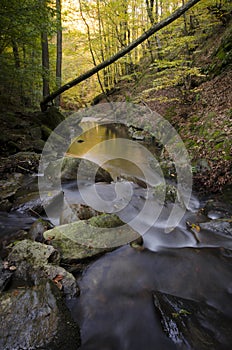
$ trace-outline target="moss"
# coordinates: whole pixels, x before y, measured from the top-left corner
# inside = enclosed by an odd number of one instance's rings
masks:
[[[190,121],[191,123],[195,123],[199,121],[201,117],[198,115],[193,115],[192,117],[191,115]]]
[[[47,140],[50,135],[52,131],[50,128],[45,125],[42,125],[41,128],[42,134],[42,138],[45,142]]]
[[[217,150],[223,149],[224,142],[220,142],[218,143],[213,147]]]
[[[117,215],[113,214],[103,214],[92,218],[88,220],[89,223],[94,226],[97,227],[107,228],[118,227],[125,224],[119,219],[119,218]]]

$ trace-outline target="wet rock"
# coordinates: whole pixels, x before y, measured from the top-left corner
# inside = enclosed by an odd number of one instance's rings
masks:
[[[5,350],[26,349],[34,350],[39,349],[56,350],[54,349],[65,350],[76,350],[80,345],[80,334],[79,329],[72,319],[67,308],[64,303],[59,291],[52,282],[43,280],[39,285],[32,288],[18,289],[2,294],[0,300],[1,327],[0,334],[0,348]]]
[[[232,221],[231,219],[225,220],[227,219],[222,220],[218,219],[220,220],[212,220],[208,222],[202,223],[199,224],[199,225],[202,231],[203,229],[205,233],[209,233],[213,234],[226,236],[232,238]]]
[[[34,241],[43,242],[43,233],[49,229],[52,228],[50,223],[49,222],[44,220],[40,218],[34,222],[30,228],[28,234],[28,238],[32,239]]]
[[[22,183],[24,178],[23,174],[17,173],[13,173],[15,174],[8,174],[5,180],[1,180],[0,183],[1,190],[0,199],[2,200],[7,199],[13,196],[17,191],[20,187]]]
[[[123,180],[134,183],[143,188],[147,188],[147,184],[145,180],[146,179],[144,179],[134,176],[126,174],[120,174],[120,178],[116,180],[124,181]]]
[[[227,248],[231,247],[232,229],[232,223],[231,219],[216,219],[218,220],[213,220],[196,224],[190,222],[186,222],[186,226],[191,232],[194,236],[197,242],[197,243],[210,245],[217,246],[227,247]]]
[[[79,293],[79,290],[74,277],[71,273],[67,272],[64,268],[58,266],[60,261],[60,254],[53,246],[27,240],[23,240],[15,245],[9,255],[7,259],[9,264],[13,264],[17,267],[14,273],[14,279],[25,281],[24,282],[29,285],[39,285],[42,278],[48,278],[55,282],[56,277],[57,275],[61,276],[59,283],[58,288],[63,290],[65,294],[68,298],[73,297]]]
[[[11,279],[12,275],[12,271],[8,269],[8,266],[5,266],[1,259],[0,260],[0,292],[2,292],[7,286]]]
[[[44,172],[45,178],[46,180],[52,182],[50,183],[55,183],[61,179],[64,181],[76,180],[78,175],[78,180],[83,180],[88,181],[90,175],[96,173],[95,180],[97,182],[104,182],[111,183],[112,179],[111,175],[105,170],[102,168],[97,166],[97,164],[85,159],[66,157],[63,158],[56,161],[50,162]],[[79,172],[79,168],[80,162],[82,165],[82,170],[83,171]]]
[[[40,157],[40,155],[36,153],[32,152],[19,152],[17,153],[6,158],[7,157],[1,157],[0,168],[0,174],[7,174],[17,172],[15,173],[20,173],[27,174],[36,173],[38,168]]]
[[[22,190],[18,192],[14,201],[13,208],[15,210],[17,210],[23,213],[29,212],[33,214],[40,214],[44,213],[44,210],[58,206],[61,206],[63,202],[63,192],[55,190],[51,190],[50,192],[46,192],[40,191],[32,192],[28,193],[28,190],[26,190],[22,189]]]
[[[6,211],[6,212],[10,211],[10,210],[12,207],[12,203],[7,199],[1,199],[0,202],[0,211]]]
[[[153,294],[153,298],[156,311],[160,318],[163,329],[169,338],[183,349],[198,349],[205,350],[230,349],[232,339],[232,335],[230,330],[232,325],[232,320],[224,315],[216,309],[202,302],[198,303],[194,301],[185,299],[156,291]]]
[[[140,237],[134,241],[130,243],[132,244],[130,244],[131,246],[131,247],[139,251],[143,251],[144,250],[143,243],[143,238],[142,236]]]
[[[208,218],[213,219],[227,218],[231,216],[232,214],[232,206],[227,202],[222,202],[218,200],[213,199],[209,199],[202,210],[204,214],[208,216]]]
[[[111,250],[119,246],[133,241],[139,238],[139,234],[121,221],[116,215],[110,214],[103,214],[87,220],[81,220],[69,224],[58,226],[51,230],[45,232],[44,235],[45,240],[49,240],[56,249],[60,251],[61,255],[62,261],[66,263],[70,263],[82,259],[86,259]]]
[[[68,205],[64,205],[62,211],[60,218],[60,225],[66,224],[80,220],[87,220],[95,216],[100,215],[101,215],[101,213],[86,205],[82,204],[72,204]]]

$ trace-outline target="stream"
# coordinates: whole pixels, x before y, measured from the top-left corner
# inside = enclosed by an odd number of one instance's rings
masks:
[[[164,233],[166,219],[170,214],[173,204],[169,203],[163,207],[158,218],[154,224],[150,215],[143,215],[141,224],[150,227],[143,236],[144,244],[141,250],[132,249],[129,244],[103,256],[89,266],[78,280],[81,292],[79,298],[69,301],[69,307],[74,318],[80,326],[82,339],[82,350],[125,350],[129,349],[142,350],[190,348],[185,344],[171,341],[163,331],[152,300],[152,291],[159,291],[198,302],[202,302],[213,307],[229,318],[231,327],[232,305],[231,301],[232,285],[231,254],[226,248],[231,248],[231,238],[213,235],[204,237],[199,245],[186,227],[186,221],[196,222],[206,220],[199,213],[199,209],[203,204],[192,194],[189,203],[189,209],[185,214],[177,227],[168,234]],[[136,217],[142,209],[149,194],[147,189],[130,182],[132,189],[133,195],[128,204],[116,214],[128,223],[128,218]],[[83,154],[91,148],[91,140],[101,141],[109,137],[122,137],[117,130],[112,134],[112,128],[105,130],[105,126],[101,126],[100,130],[93,128],[82,136],[78,151],[76,144],[70,149],[70,153]],[[107,170],[113,171],[116,180],[123,173],[141,178],[140,169],[144,169],[144,159],[139,152],[134,152],[136,156],[136,164],[140,164],[139,168],[127,166],[129,163],[119,159],[108,165]],[[88,192],[94,192],[93,185],[100,198],[111,202],[115,197],[115,191],[114,184],[99,184],[88,185]],[[81,202],[81,194],[85,196],[86,185],[81,183],[78,190],[75,183],[68,183],[64,189],[65,195],[73,204],[76,198]],[[157,152],[156,146],[150,144],[150,152]],[[98,155],[93,151],[92,159],[97,160]],[[106,150],[111,154],[115,152],[110,148]],[[222,347],[226,350],[227,346],[225,342]],[[95,132],[94,138],[89,132]],[[92,201],[93,208],[95,204],[93,196]],[[121,150],[125,155],[126,150]],[[137,229],[141,225],[137,223]]]
[[[128,136],[127,131],[118,125],[98,125],[92,120],[80,124],[83,131],[80,137],[73,142],[67,153],[70,157],[86,157],[101,165],[110,172],[113,179],[111,183],[93,183],[92,179],[64,182],[62,188],[68,204],[84,203],[92,206],[96,210],[116,213],[123,221],[128,223],[143,236],[143,246],[135,249],[128,243],[108,253],[89,264],[81,276],[77,276],[81,296],[66,301],[74,319],[80,326],[82,344],[80,350],[152,350],[191,349],[202,350],[199,346],[195,347],[181,340],[177,337],[168,336],[164,331],[154,304],[153,293],[157,291],[193,301],[213,308],[228,324],[228,329],[232,330],[232,262],[231,258],[232,234],[214,234],[206,227],[193,233],[186,227],[186,222],[197,223],[204,223],[218,217],[217,211],[211,213],[211,218],[201,213],[201,209],[209,199],[199,200],[197,194],[193,193],[188,201],[188,208],[176,224],[174,219],[172,232],[166,233],[167,219],[170,215],[175,204],[171,201],[162,203],[154,199],[154,194],[149,188],[168,182],[169,187],[175,184],[170,180],[165,180],[159,167],[155,175],[150,173],[150,167],[146,171],[144,148],[148,150],[147,157],[160,151],[152,140],[148,143],[135,140],[127,143],[127,148],[122,140],[119,144],[116,139],[127,140]],[[16,210],[8,214],[1,212],[1,236],[9,235],[16,229],[27,229],[35,219]],[[226,338],[215,333],[219,347],[209,346],[208,349],[230,349]],[[205,325],[213,335],[215,328]],[[58,223],[59,217],[54,217],[54,221]],[[148,178],[150,187],[145,185]]]

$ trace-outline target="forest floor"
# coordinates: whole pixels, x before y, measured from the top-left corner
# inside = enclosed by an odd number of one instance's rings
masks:
[[[148,66],[136,81],[121,81],[118,85],[118,91],[109,97],[113,101],[128,101],[134,103],[144,103],[152,110],[158,113],[169,121],[175,128],[181,137],[189,153],[192,162],[195,186],[202,192],[219,192],[223,189],[225,185],[231,185],[232,173],[232,96],[231,83],[232,79],[231,42],[232,23],[226,29],[222,29],[203,43],[199,54],[195,57],[195,64],[203,71],[207,72],[200,77],[192,76],[185,86],[172,86],[158,90],[154,89],[154,81],[156,77],[157,71],[152,65]],[[225,45],[228,51],[223,52]]]

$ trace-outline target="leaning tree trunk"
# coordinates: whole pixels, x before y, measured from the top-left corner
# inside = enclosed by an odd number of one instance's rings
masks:
[[[189,0],[186,4],[178,9],[171,15],[165,19],[158,23],[153,25],[150,29],[145,32],[138,38],[132,42],[114,55],[109,58],[78,77],[64,85],[48,96],[44,98],[40,105],[41,105],[41,111],[46,111],[48,103],[52,101],[58,96],[72,87],[87,79],[101,70],[105,68],[115,62],[119,59],[124,56],[147,39],[152,35],[158,31],[165,27],[174,21],[182,15],[189,9],[196,4],[202,0]]]

